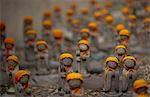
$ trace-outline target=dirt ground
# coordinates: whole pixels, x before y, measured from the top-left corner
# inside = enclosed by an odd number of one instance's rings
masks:
[[[63,8],[66,9],[68,4],[72,3],[68,0],[64,0],[63,4],[61,0],[57,0],[54,2],[55,0],[46,0],[45,2],[40,0],[34,1],[36,0],[0,0],[1,5],[1,10],[2,14],[1,16],[2,20],[6,21],[6,23],[8,26],[8,36],[11,36],[15,38],[16,48],[16,55],[19,56],[20,61],[21,65],[25,66],[23,65],[29,66],[28,62],[24,61],[24,45],[23,40],[22,25],[22,17],[26,15],[32,15],[36,21],[34,26],[40,33],[41,29],[41,24],[40,26],[42,16],[41,15],[42,11],[46,9],[51,9],[53,5],[57,4],[58,3],[62,3],[62,6],[66,6]],[[135,56],[137,59],[137,65],[139,65],[138,74],[138,78],[141,78],[147,80],[150,85],[150,49],[149,47],[145,47],[141,44],[139,42],[137,38],[133,35],[132,35],[130,40],[129,49],[128,47],[129,53],[127,54]],[[57,91],[57,86],[59,77],[57,73],[52,74],[43,76],[32,76],[31,81],[33,91],[32,93],[34,97],[68,97],[67,95],[63,96],[58,96]],[[101,97],[101,92],[103,80],[102,75],[92,75],[89,77],[84,78],[84,82],[83,86],[85,91],[85,96],[83,97]],[[90,64],[98,64],[103,66],[106,57],[112,54],[112,53],[105,52],[101,51],[98,51],[96,55],[99,60],[95,62],[96,61],[91,61]],[[113,48],[112,42],[103,40],[101,43],[101,47],[106,47],[106,49],[108,45]],[[112,12],[112,16],[116,17],[114,18],[116,19],[121,17],[121,12],[115,9]],[[67,37],[68,31],[69,30],[66,30],[65,26],[61,26],[61,27]],[[16,96],[12,95],[5,94],[0,97],[14,97]],[[72,45],[71,52],[74,56],[75,55],[75,51],[73,50],[75,45]],[[77,3],[82,3],[80,6],[81,7],[83,3],[84,6],[88,3],[87,2],[85,3],[79,0],[76,1],[80,1]],[[65,44],[69,48],[70,43],[69,42]],[[77,68],[75,63],[73,64],[75,69]],[[117,8],[120,8],[120,5],[117,5]],[[119,2],[121,0],[115,0]],[[50,2],[50,5],[46,4]],[[58,62],[60,60],[54,60]],[[32,10],[28,9],[31,8]],[[13,12],[17,11],[16,12],[16,13]],[[99,37],[102,38],[104,37]]]

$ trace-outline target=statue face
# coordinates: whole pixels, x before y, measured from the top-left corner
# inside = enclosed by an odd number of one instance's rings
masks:
[[[15,66],[16,68],[17,63],[16,62],[12,60],[8,60],[7,64],[8,66],[9,71],[10,70],[14,70]]]
[[[125,49],[121,48],[120,48],[117,50],[117,54],[120,55],[126,54],[124,53],[126,52]]]
[[[111,68],[116,69],[117,68],[117,64],[115,62],[111,61],[106,64]]]
[[[26,21],[25,22],[26,25],[31,25],[32,23],[32,21],[28,20]]]
[[[129,39],[129,37],[125,35],[122,35],[120,36],[121,40],[125,40]]]
[[[97,31],[97,29],[92,27],[88,28],[91,30],[89,31],[95,31],[93,32]]]
[[[41,45],[38,45],[38,49],[41,50],[47,49],[45,48],[47,47],[43,44],[39,44]]]
[[[72,60],[70,58],[66,58],[62,60],[62,63],[66,65],[71,65],[72,64]]]
[[[44,28],[44,29],[49,30],[50,30],[51,27],[49,25],[45,25]]]
[[[85,44],[80,44],[79,46],[80,50],[82,50],[83,51],[88,49],[88,46]]]
[[[35,39],[36,37],[36,35],[32,34],[27,36],[29,40],[31,39]]]
[[[88,33],[82,33],[81,36],[83,38],[88,38],[89,34],[88,36]]]
[[[130,68],[134,68],[135,64],[136,63],[132,60],[125,60],[124,65],[125,63],[125,66]]]
[[[12,48],[14,46],[12,44],[8,43],[6,44],[6,48]]]
[[[148,28],[149,26],[150,28],[150,23],[148,22],[149,23],[144,23],[144,26]]]
[[[71,89],[73,89],[81,87],[81,83],[82,85],[81,81],[76,79],[77,80],[70,80],[68,83]]]
[[[138,89],[137,92],[138,94],[145,93],[146,93],[147,89],[146,87],[142,87]]]
[[[100,21],[101,19],[101,17],[96,17],[95,19],[96,21]]]
[[[29,77],[26,75],[24,76],[20,79],[20,83],[23,84],[27,83],[29,81]]]
[[[74,29],[75,28],[79,28],[79,24],[73,24]]]

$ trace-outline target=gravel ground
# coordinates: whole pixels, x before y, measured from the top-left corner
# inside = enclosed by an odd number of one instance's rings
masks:
[[[141,55],[141,59],[139,56],[140,60],[139,64],[140,64],[138,71],[139,75],[139,78],[142,78],[146,80],[150,83],[150,57],[148,56],[146,56],[142,57]]]
[[[56,74],[57,75],[52,75],[41,77],[42,76],[34,77],[37,83],[33,82],[32,84],[33,84],[32,90],[33,88],[33,93],[32,93],[34,97],[54,97],[51,95],[56,94],[55,97],[59,97],[57,94],[56,84],[57,84],[58,75]],[[137,60],[137,63],[139,66],[138,72],[139,74],[138,78],[142,78],[147,80],[150,84],[150,55],[149,55],[146,53],[150,53],[150,49],[146,50],[141,48],[136,49],[138,50],[133,49],[135,50],[130,49],[130,53],[132,53],[136,56]],[[97,97],[101,96],[101,91],[100,91],[102,87],[102,78],[97,76],[93,76],[90,78],[85,78],[84,86],[85,90],[85,96],[83,97]],[[13,9],[10,11],[6,11],[11,9],[11,8],[8,7],[7,9],[8,10],[2,10],[9,14],[5,14],[1,17],[5,20],[7,20],[7,17],[14,12],[14,10],[22,8],[23,9],[24,9],[23,12],[27,12],[23,14],[20,13],[22,12],[19,12],[23,10],[18,11],[14,16],[18,16],[20,17],[13,19],[15,18],[9,19],[8,18],[7,24],[10,24],[19,19],[20,21],[22,20],[22,16],[32,13],[33,7],[31,11],[32,12],[28,12],[24,11],[26,8],[26,6],[25,5],[29,3],[24,0],[23,1],[25,2],[20,2],[19,6],[17,7],[12,7],[16,9]],[[40,12],[37,14],[33,13],[33,15],[36,20],[38,20],[39,23],[35,23],[38,28],[39,31],[40,29],[39,30],[40,27],[41,17],[38,17],[36,16],[40,16],[44,8],[45,10],[45,6],[44,3],[41,7],[41,10],[38,10],[39,6],[36,6],[36,3],[35,6],[31,6],[34,7],[35,12]],[[18,22],[20,23],[17,23],[19,30],[14,27],[15,25],[14,24],[10,25],[8,25],[8,27],[10,26],[11,29],[12,30],[7,32],[15,32],[14,37],[18,40],[22,40],[24,39],[17,37],[22,35],[15,34],[17,33],[16,32],[21,32],[22,28],[21,30],[22,27],[20,27],[22,22]],[[20,59],[24,59],[22,49],[17,49],[17,57],[18,55]],[[7,0],[2,0],[3,2],[1,3],[7,3],[2,6],[4,7],[5,5],[9,6],[9,4],[15,5],[17,2],[17,1],[13,3],[8,3],[11,1]],[[118,12],[113,12],[112,15],[117,18],[121,16],[121,14],[117,11]],[[3,97],[14,97],[14,95],[6,95],[8,94],[1,96]],[[139,47],[141,46],[137,44],[132,47],[131,45],[131,48]],[[131,42],[135,42],[135,40],[133,39],[131,39]],[[22,48],[22,44],[24,43],[19,42],[19,43]],[[100,61],[99,64],[103,64],[103,61]],[[112,44],[110,43],[106,43],[106,42],[103,44]],[[67,95],[66,95],[62,97],[67,97]],[[21,60],[21,64],[23,61],[24,60]],[[38,0],[40,4],[40,2],[42,1]],[[24,7],[20,6],[22,5],[24,5]],[[10,34],[11,36],[11,33]]]

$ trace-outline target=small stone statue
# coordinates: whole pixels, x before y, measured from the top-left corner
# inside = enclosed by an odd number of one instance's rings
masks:
[[[76,73],[74,72],[69,74],[68,74],[66,78],[66,79],[71,91],[71,95],[74,97],[83,97],[84,92],[83,87],[83,77],[80,73]]]
[[[32,97],[32,91],[31,87],[29,83],[30,77],[30,73],[28,71],[24,70],[20,70],[16,72],[15,79],[16,94],[16,97]]]
[[[106,60],[106,64],[104,74],[104,94],[105,96],[103,97],[107,96],[105,97],[117,97],[119,96],[115,96],[113,95],[118,95],[119,93],[119,72],[118,68],[119,62],[117,58],[115,57],[108,57]]]
[[[49,65],[49,61],[48,48],[48,44],[44,41],[38,41],[36,42],[37,56],[36,54],[37,60],[37,65],[36,69],[37,71],[36,72],[38,73],[35,73],[39,75],[40,74],[49,74],[50,72],[49,68],[50,70]]]
[[[11,93],[9,94],[15,93],[15,85],[14,80],[15,74],[19,69],[19,61],[17,56],[11,55],[13,56],[9,56],[7,59],[7,63],[6,66],[7,64],[6,68],[9,78],[9,82],[8,86],[7,93]]]

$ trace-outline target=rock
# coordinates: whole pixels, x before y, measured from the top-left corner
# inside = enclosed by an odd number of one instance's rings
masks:
[[[88,68],[88,72],[92,74],[99,74],[103,72],[103,68],[102,64],[101,64],[97,62],[94,61],[90,62],[90,63],[87,68]]]

